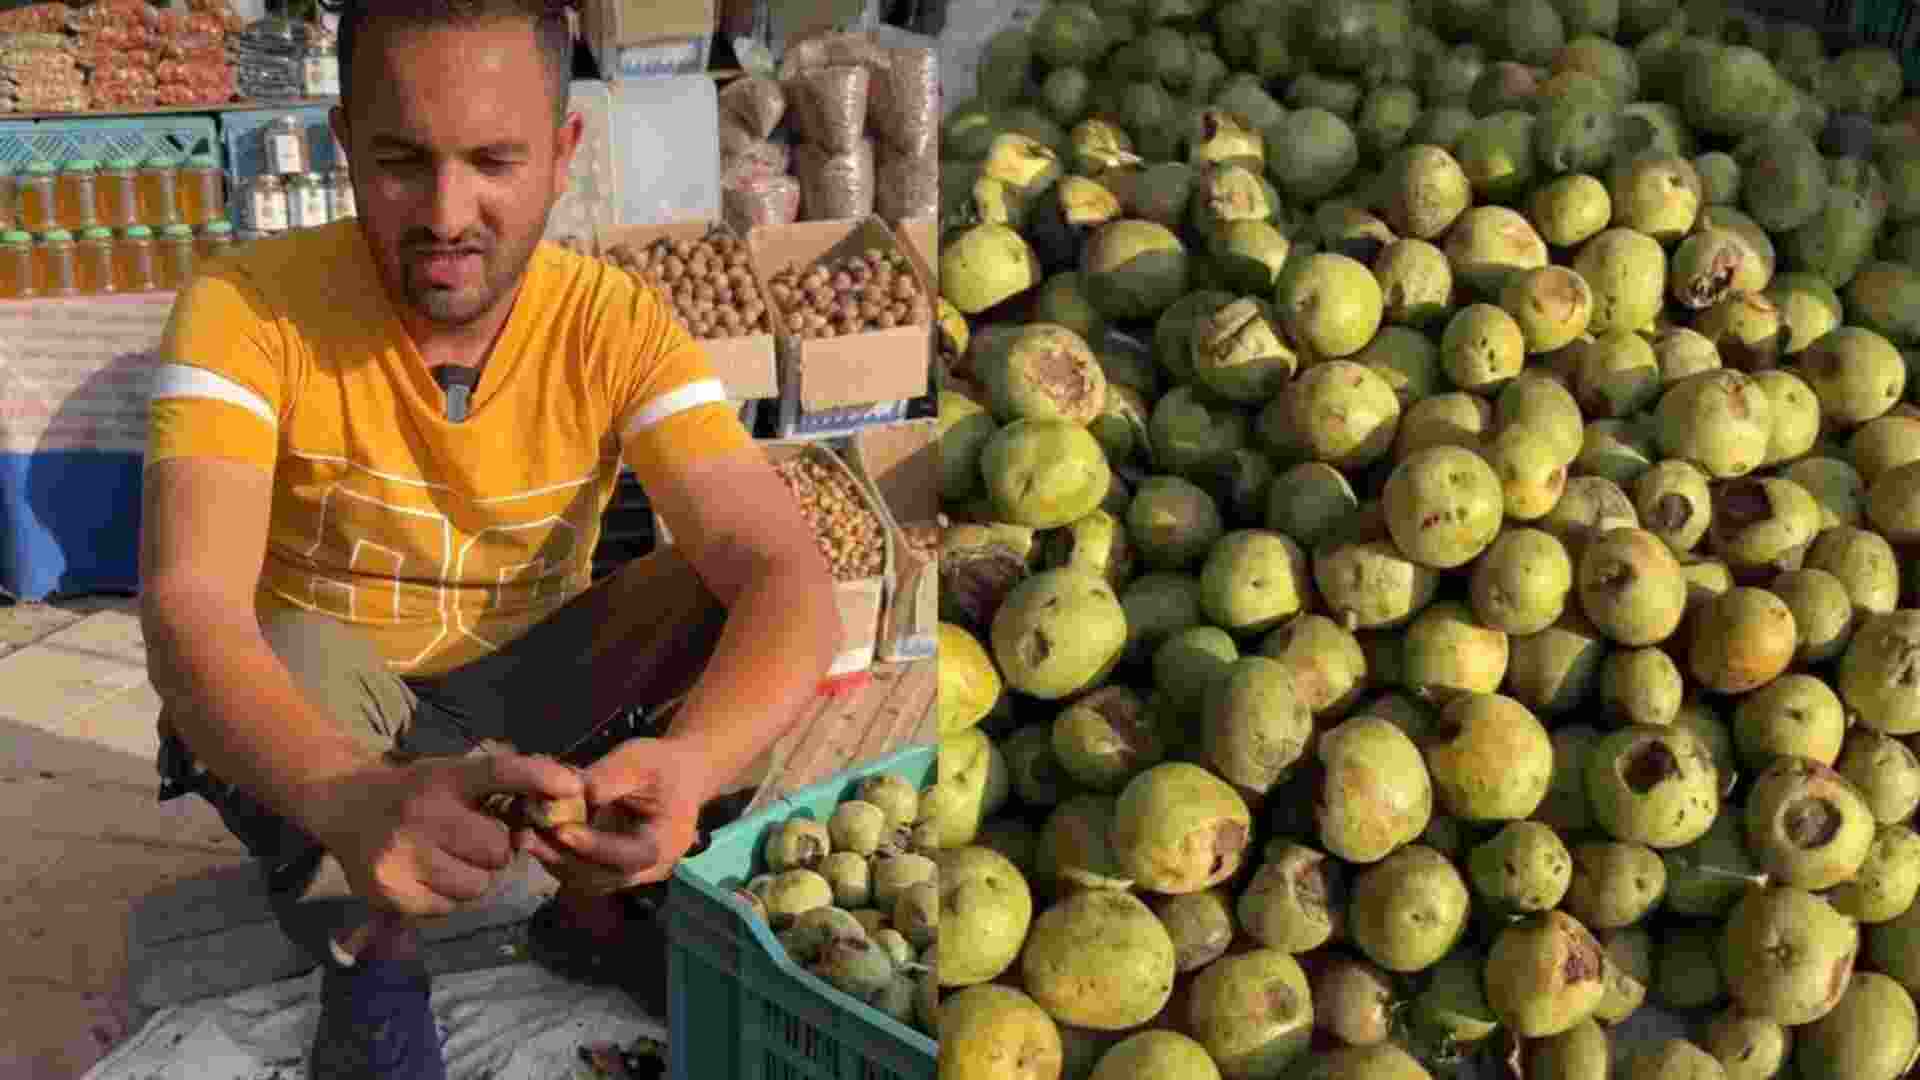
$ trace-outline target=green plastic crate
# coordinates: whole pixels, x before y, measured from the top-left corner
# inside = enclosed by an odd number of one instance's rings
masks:
[[[1905,73],[1907,93],[1912,93],[1920,84],[1920,48],[1916,48],[1920,34],[1920,19],[1916,19],[1915,0],[1854,0],[1847,5],[1851,29],[1867,42],[1887,47],[1898,53]]]
[[[933,746],[919,746],[875,760],[806,789],[714,833],[706,851],[679,864],[673,876],[667,909],[670,1077],[683,1080],[936,1080],[936,1042],[840,991],[791,962],[768,927],[732,898],[729,890],[764,870],[762,840],[768,828],[796,815],[825,820],[839,803],[851,797],[862,778],[890,771],[923,788],[932,780],[936,759]]]

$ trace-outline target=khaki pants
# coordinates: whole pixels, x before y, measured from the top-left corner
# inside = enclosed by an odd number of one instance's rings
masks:
[[[360,741],[395,760],[476,752],[484,741],[509,743],[524,753],[566,754],[571,764],[589,763],[628,737],[660,734],[673,704],[688,691],[710,658],[724,623],[725,611],[678,552],[668,546],[623,566],[502,650],[439,677],[413,680],[390,672],[369,642],[335,618],[302,610],[275,615],[262,625],[268,642],[310,700]],[[331,963],[330,937],[367,919],[368,907],[351,893],[336,862],[301,829],[265,808],[253,796],[203,771],[176,732],[178,702],[168,701],[160,714],[162,799],[195,792],[208,800],[262,868],[279,922],[291,938],[323,963]]]

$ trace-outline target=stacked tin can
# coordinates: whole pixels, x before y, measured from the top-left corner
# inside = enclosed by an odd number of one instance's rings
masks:
[[[290,113],[274,119],[261,130],[264,170],[240,184],[235,199],[246,238],[320,226],[355,216],[354,195],[344,153],[335,141],[336,167],[323,173],[316,165],[307,130],[299,115]]]

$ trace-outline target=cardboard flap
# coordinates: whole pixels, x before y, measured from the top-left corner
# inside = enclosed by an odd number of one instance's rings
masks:
[[[898,522],[932,521],[940,512],[938,447],[935,439],[938,419],[928,418],[864,429],[852,436],[852,448],[859,469],[865,473],[889,511]]]
[[[937,294],[938,272],[938,223],[932,218],[914,218],[900,220],[895,228],[902,247],[914,262],[916,269],[924,280],[935,287],[932,291]]]
[[[857,335],[851,338],[792,342],[795,347],[788,350],[789,370],[796,383],[801,407],[809,411],[912,398],[926,394],[928,385],[927,336],[925,327],[912,327]]]
[[[714,0],[585,0],[583,22],[591,35],[613,44],[637,44],[661,39],[696,37],[714,32],[717,22],[717,10]]]

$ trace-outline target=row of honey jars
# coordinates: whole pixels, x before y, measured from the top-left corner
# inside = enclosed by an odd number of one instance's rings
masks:
[[[226,216],[224,177],[213,155],[195,155],[184,160],[160,155],[142,162],[132,158],[117,158],[103,164],[83,158],[56,165],[48,161],[33,161],[18,175],[0,178],[0,228],[15,228],[37,233],[58,229],[74,231],[96,226],[127,229],[138,224],[156,228],[178,223],[197,228]]]
[[[225,221],[211,223],[198,232],[182,224],[163,226],[158,235],[148,226],[134,226],[118,231],[94,225],[76,235],[68,230],[51,230],[36,237],[20,229],[0,234],[0,299],[52,298],[177,290],[190,280],[199,261],[225,252],[233,243],[232,226]]]

